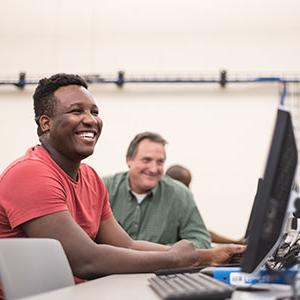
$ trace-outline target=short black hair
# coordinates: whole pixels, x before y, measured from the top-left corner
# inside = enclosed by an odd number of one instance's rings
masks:
[[[55,109],[56,101],[56,97],[55,99],[54,93],[57,89],[64,86],[73,85],[77,85],[82,86],[88,90],[88,86],[85,80],[81,77],[79,75],[62,73],[58,73],[48,78],[44,78],[40,80],[37,86],[33,95],[34,103],[35,120],[38,126],[38,135],[41,135],[42,133],[39,123],[39,118],[43,115],[47,115],[53,117]]]
[[[147,131],[145,132],[144,132],[137,134],[131,142],[127,150],[126,159],[133,159],[135,156],[137,152],[137,148],[140,142],[143,140],[147,139],[153,142],[159,143],[163,145],[164,147],[167,143],[167,141],[160,135],[156,133]]]

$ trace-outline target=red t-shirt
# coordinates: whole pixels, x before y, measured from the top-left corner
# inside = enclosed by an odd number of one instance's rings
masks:
[[[99,230],[101,221],[113,216],[110,206],[107,189],[95,171],[89,166],[82,163],[79,169],[77,182],[74,180],[61,169],[41,146],[36,146],[27,150],[25,155],[11,164],[3,173],[0,178],[0,238],[15,237],[27,237],[21,229],[19,225],[32,219],[53,213],[67,210],[84,231],[94,240]],[[0,300],[2,295],[0,289]]]
[[[0,178],[0,237],[25,237],[24,232],[20,229],[19,225],[34,218],[61,211],[68,210],[74,219],[93,240],[94,240],[98,232],[101,220],[107,219],[112,213],[109,202],[107,190],[101,179],[91,167],[85,164],[81,164],[78,173],[78,181],[74,180],[69,176],[57,165],[46,151],[41,146],[35,146],[27,151],[25,155],[10,165],[3,173]]]

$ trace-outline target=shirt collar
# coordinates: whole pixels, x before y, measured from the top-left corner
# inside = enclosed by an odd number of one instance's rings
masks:
[[[131,192],[131,188],[129,182],[129,173],[127,170],[126,177],[126,188],[128,192],[128,193],[132,194]],[[156,185],[153,189],[149,191],[147,196],[146,198],[150,198],[148,196],[154,196],[158,188],[158,185]]]

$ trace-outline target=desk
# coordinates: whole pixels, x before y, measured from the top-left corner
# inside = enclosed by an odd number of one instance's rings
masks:
[[[97,279],[77,285],[26,298],[26,300],[80,300],[84,299],[95,300],[121,300],[119,299],[128,300],[158,300],[160,299],[149,286],[147,279],[154,275],[147,273],[149,274],[135,274],[113,275]],[[279,285],[270,285],[270,291],[250,292],[238,291],[234,292],[232,299],[236,300],[273,299],[281,295],[286,295],[290,290],[289,286]]]

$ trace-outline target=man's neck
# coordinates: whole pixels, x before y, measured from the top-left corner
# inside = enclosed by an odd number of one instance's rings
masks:
[[[148,193],[146,193],[140,194],[133,191],[131,191],[133,195],[134,195],[136,199],[139,204],[147,197]]]
[[[50,145],[47,145],[47,143],[41,143],[41,146],[48,152],[51,157],[63,171],[67,173],[70,177],[76,181],[78,180],[78,172],[80,164],[80,162],[76,162],[72,161],[58,152],[55,148]]]

